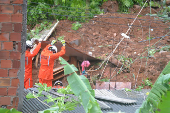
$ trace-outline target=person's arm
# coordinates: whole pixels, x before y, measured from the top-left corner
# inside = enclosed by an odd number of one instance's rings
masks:
[[[52,59],[56,59],[60,56],[64,55],[66,51],[65,48],[65,46],[62,46],[61,49],[61,51],[50,56]]]
[[[36,54],[37,56],[37,54],[39,51],[41,47],[41,43],[38,43],[38,44],[32,53],[29,54],[30,57],[34,57]]]

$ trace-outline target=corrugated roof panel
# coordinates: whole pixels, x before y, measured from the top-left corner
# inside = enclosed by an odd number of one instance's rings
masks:
[[[113,96],[125,99],[128,99],[137,100],[135,104],[124,104],[116,102],[107,101],[98,99],[99,100],[109,107],[103,106],[99,101],[99,103],[101,107],[101,111],[102,109],[103,113],[112,112],[119,112],[119,111],[127,113],[133,113],[139,108],[146,97],[147,97],[146,92],[148,92],[151,90],[143,90],[140,92],[133,91],[129,92],[127,92],[124,90],[119,90],[109,91],[109,93],[108,94],[108,90],[102,90],[102,93],[109,96]],[[24,97],[23,108],[23,113],[38,113],[36,112],[44,110],[48,108],[49,107],[43,104],[35,98],[28,100],[25,98]],[[78,106],[72,111],[63,111],[63,113],[85,113],[83,106]],[[32,89],[33,88],[25,90],[24,91],[24,95],[25,95],[29,92],[34,90],[36,93],[37,89],[36,88]],[[54,97],[57,97],[58,93],[57,93],[53,90],[51,90],[51,95],[52,93]],[[38,98],[42,101],[48,98],[46,97],[40,97]],[[53,103],[48,103],[49,106],[53,105]],[[48,94],[47,91],[46,93],[42,93],[44,94]],[[75,98],[75,96],[73,96],[71,97]],[[72,95],[68,95],[70,96]]]

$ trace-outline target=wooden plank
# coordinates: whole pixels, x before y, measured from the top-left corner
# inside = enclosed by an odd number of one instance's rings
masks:
[[[65,70],[63,69],[54,73],[53,72],[53,76]]]
[[[58,24],[59,22],[58,20],[57,22],[50,31],[43,40],[44,41],[46,41],[52,33]]]
[[[66,76],[67,75],[60,75],[56,77],[52,80],[54,81]]]
[[[59,70],[64,68],[64,65],[62,65],[62,66],[54,68],[53,71],[53,73]]]
[[[35,63],[35,67],[38,68],[38,63],[40,55],[40,53],[38,53],[38,55],[36,57]]]

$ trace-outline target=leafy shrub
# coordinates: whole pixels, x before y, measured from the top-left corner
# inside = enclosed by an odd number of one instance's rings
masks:
[[[74,30],[78,30],[82,25],[78,22],[72,24],[72,29]]]
[[[9,109],[4,108],[0,108],[0,113],[23,113],[19,111],[17,111],[17,110],[13,108]]]
[[[136,5],[134,4],[141,6],[143,6],[144,5],[144,1],[142,0],[117,0],[119,7],[119,11],[122,12],[129,12],[129,8],[133,7],[133,5]],[[146,8],[147,4],[145,4],[145,6]]]
[[[57,19],[61,20],[66,19],[74,21],[79,21],[84,22],[91,18],[96,14],[99,14],[103,12],[100,8],[100,7],[104,1],[105,2],[108,0],[91,0],[87,1],[83,0],[28,0],[27,11],[27,21],[28,25],[34,26],[36,24],[44,20],[50,19],[52,20]]]

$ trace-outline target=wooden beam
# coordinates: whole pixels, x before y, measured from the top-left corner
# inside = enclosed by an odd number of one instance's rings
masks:
[[[67,75],[62,74],[64,75],[60,75],[54,78],[52,81],[54,81],[66,76]]]
[[[35,63],[35,67],[38,68],[38,63],[40,55],[40,53],[38,53],[38,55],[36,57]]]
[[[70,64],[73,64],[76,68],[77,66],[77,56],[70,56]]]
[[[61,57],[67,61],[69,60],[69,56],[64,55]]]
[[[65,70],[63,69],[54,73],[53,72],[53,76]]]
[[[59,22],[58,20],[57,22],[50,31],[43,40],[44,41],[46,41],[52,33],[58,24]]]

